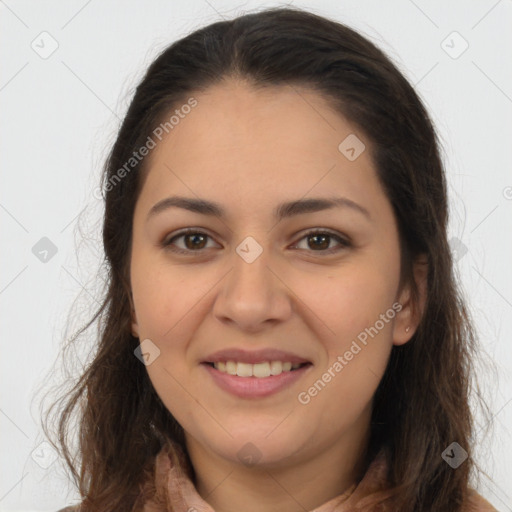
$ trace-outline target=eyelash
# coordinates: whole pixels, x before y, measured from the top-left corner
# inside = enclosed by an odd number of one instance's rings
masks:
[[[162,242],[161,246],[166,249],[176,253],[190,255],[193,253],[199,253],[204,252],[205,249],[192,250],[188,249],[183,249],[172,247],[172,244],[175,240],[191,234],[202,235],[211,238],[208,234],[199,230],[193,228],[189,228],[178,233],[172,237]],[[329,231],[316,229],[309,231],[303,235],[299,241],[304,239],[313,235],[326,235],[331,238],[335,239],[340,243],[341,247],[315,251],[312,250],[308,252],[317,252],[322,253],[325,255],[329,255],[352,246],[352,244],[347,240],[336,234]]]

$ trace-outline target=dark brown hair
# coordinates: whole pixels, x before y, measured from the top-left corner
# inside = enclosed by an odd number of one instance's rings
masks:
[[[367,138],[378,176],[392,206],[400,234],[402,261],[402,284],[413,284],[412,267],[415,258],[425,254],[428,264],[427,298],[422,320],[411,342],[393,347],[388,367],[375,395],[369,453],[374,455],[381,446],[389,448],[390,485],[397,488],[397,510],[404,512],[456,512],[462,509],[474,463],[471,457],[472,415],[468,404],[472,385],[472,358],[476,348],[473,328],[453,276],[453,263],[447,239],[447,191],[439,144],[432,122],[416,92],[385,54],[366,38],[344,25],[295,8],[274,8],[211,24],[168,46],[150,66],[136,91],[105,166],[102,187],[106,190],[103,232],[107,285],[101,307],[70,344],[97,320],[100,329],[94,357],[72,389],[51,409],[58,412],[58,443],[83,496],[82,510],[129,510],[137,497],[143,467],[149,465],[167,437],[183,445],[183,431],[155,393],[144,366],[133,354],[140,341],[131,334],[131,297],[129,275],[133,211],[143,183],[144,158],[114,186],[107,186],[165,116],[195,93],[228,79],[243,80],[255,87],[294,85],[307,87],[327,99],[334,109],[359,128]],[[440,456],[454,440],[467,450],[470,458],[455,471]],[[70,435],[76,435],[79,443],[75,456],[70,447]],[[71,419],[77,417],[77,432],[71,432]]]

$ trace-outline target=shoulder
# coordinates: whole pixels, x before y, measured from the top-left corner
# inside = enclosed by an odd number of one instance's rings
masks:
[[[464,512],[499,512],[492,505],[473,489],[470,489],[466,509],[465,507]]]

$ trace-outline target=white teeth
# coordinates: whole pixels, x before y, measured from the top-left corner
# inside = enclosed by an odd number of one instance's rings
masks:
[[[236,375],[240,376],[241,377],[251,377],[253,373],[253,366],[252,364],[244,363],[239,363],[241,362],[237,363],[236,371]]]
[[[227,373],[231,375],[236,375],[237,365],[237,363],[233,361],[227,361],[225,370],[226,372]]]
[[[270,369],[271,375],[279,375],[281,372],[282,374],[283,368],[282,363],[279,361],[272,361],[270,364]]]
[[[283,371],[287,372],[300,367],[300,363],[293,364],[290,362],[272,361],[253,364],[231,361],[227,361],[225,362],[218,362],[214,363],[214,367],[221,372],[242,377],[249,377],[253,376],[259,378],[264,378],[273,375],[280,375]]]
[[[268,362],[262,362],[264,363],[260,363],[252,365],[252,374],[253,376],[262,378],[263,377],[268,377],[271,375],[270,368],[270,363]]]

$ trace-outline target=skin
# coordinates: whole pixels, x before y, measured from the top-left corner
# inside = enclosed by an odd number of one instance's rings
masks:
[[[362,457],[368,441],[372,397],[382,377],[393,345],[405,344],[415,332],[422,310],[411,303],[409,286],[399,289],[400,255],[398,232],[392,209],[377,177],[364,134],[333,110],[316,91],[286,86],[257,90],[245,82],[230,80],[197,94],[198,105],[151,151],[147,175],[134,214],[130,276],[133,296],[132,330],[141,340],[150,339],[161,353],[147,368],[150,379],[167,408],[183,426],[199,493],[216,511],[293,511],[311,510],[348,489],[362,475]],[[212,352],[233,346],[247,349],[278,348],[304,357],[314,364],[294,385],[267,398],[239,399],[220,389],[200,363]],[[366,328],[371,326],[397,301],[403,308],[308,404],[298,402],[298,393],[307,391]],[[367,209],[369,218],[349,206],[305,213],[276,222],[272,215],[275,206],[286,200],[343,196]],[[147,219],[149,210],[159,201],[173,195],[218,201],[226,210],[227,218],[221,219],[173,207]],[[367,147],[355,161],[349,161],[337,147],[350,134],[356,134]],[[249,264],[234,251],[247,236],[253,236],[264,252]],[[178,254],[160,245],[188,226],[210,235],[194,243],[194,237],[175,238],[172,246],[189,251],[189,255]],[[236,454],[248,441],[257,447],[260,459],[254,466],[246,467]],[[305,235],[310,228],[330,231],[352,242],[347,248],[334,238],[318,241]],[[425,277],[417,266],[415,275],[423,298]]]

